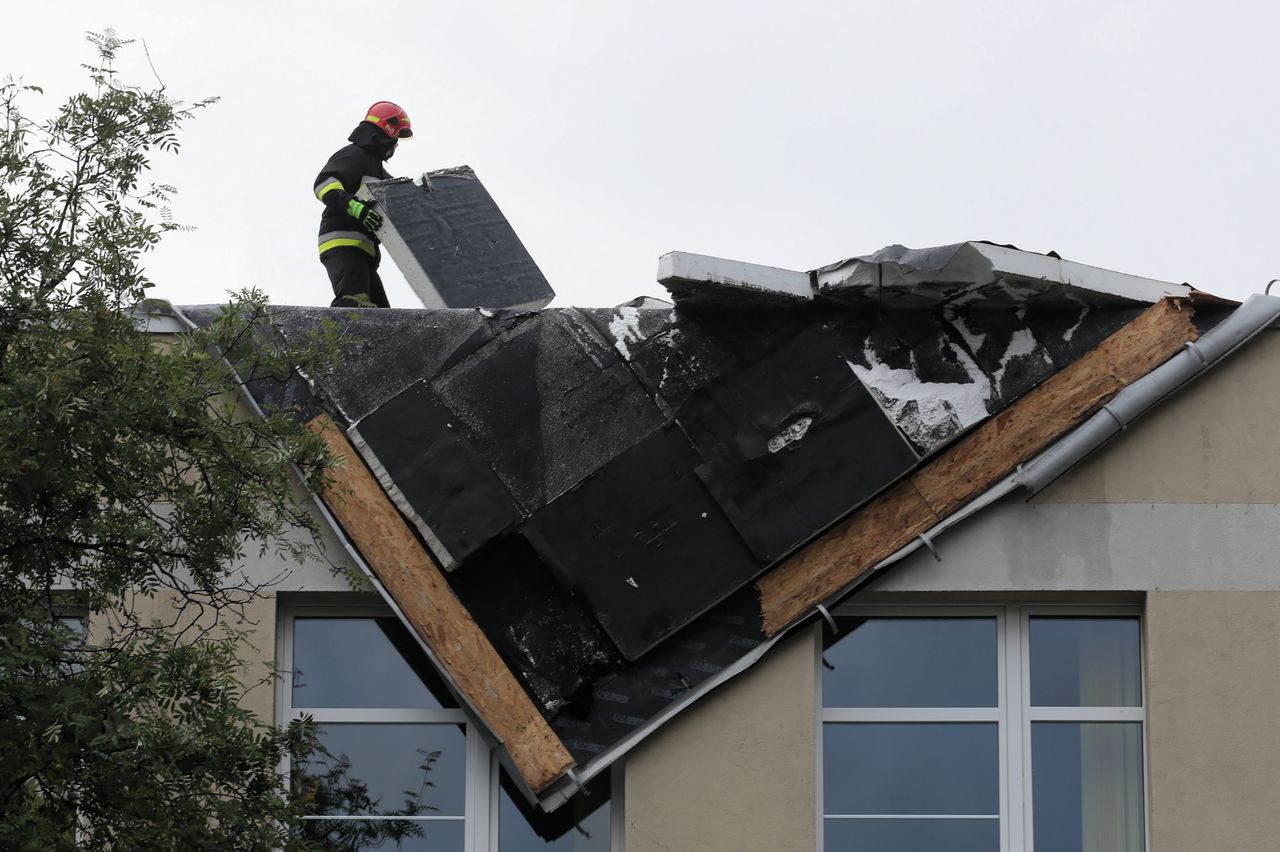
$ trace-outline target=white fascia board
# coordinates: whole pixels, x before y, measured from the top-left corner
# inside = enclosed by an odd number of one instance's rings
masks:
[[[142,301],[125,311],[134,321],[138,330],[148,333],[167,334],[181,333],[190,330],[186,324],[176,316],[176,309],[168,301],[151,298]]]
[[[1153,303],[1168,295],[1177,296],[1189,296],[1193,290],[1189,286],[1126,274],[1040,254],[980,243],[970,243],[971,247],[990,261],[995,272],[1026,278],[1059,282],[1077,288],[1135,301]]]
[[[708,284],[740,288],[760,293],[781,295],[806,300],[814,298],[808,273],[704,255],[676,251],[660,256],[657,275],[658,282],[664,285],[675,283]]]
[[[186,333],[189,329],[172,316],[158,315],[151,315],[141,316],[135,315],[135,319],[138,324],[139,330],[149,333],[166,334]]]

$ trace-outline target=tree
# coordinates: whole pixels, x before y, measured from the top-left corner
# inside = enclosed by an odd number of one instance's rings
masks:
[[[290,751],[305,755],[312,744],[306,725],[280,730],[264,727],[239,705],[247,687],[240,672],[245,606],[265,590],[247,581],[237,566],[251,547],[273,551],[283,559],[304,559],[315,545],[284,536],[313,522],[290,495],[297,472],[315,487],[331,463],[321,443],[284,411],[253,418],[236,407],[239,383],[303,368],[322,372],[335,356],[337,335],[327,331],[300,346],[285,347],[262,332],[269,307],[259,291],[238,293],[213,325],[178,335],[162,348],[137,322],[148,310],[143,257],[174,224],[164,206],[173,188],[148,182],[153,154],[178,150],[178,130],[206,101],[184,106],[164,91],[125,84],[114,69],[116,57],[129,44],[110,33],[89,36],[98,59],[86,66],[92,91],[73,96],[45,121],[28,118],[28,104],[42,97],[41,89],[10,79],[0,84],[0,605],[0,849],[236,849],[304,848],[288,829],[306,804],[282,789],[279,766]],[[97,627],[87,637],[68,613],[89,614]]]

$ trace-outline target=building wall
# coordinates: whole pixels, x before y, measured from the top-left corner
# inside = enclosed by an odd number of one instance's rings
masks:
[[[1146,613],[1147,648],[1150,848],[1156,852],[1201,852],[1205,850],[1275,850],[1280,832],[1280,682],[1280,592],[1152,592],[1148,595]]]
[[[815,848],[817,828],[815,751],[816,737],[816,629],[809,628],[781,643],[753,668],[681,714],[627,755],[625,766],[625,852],[670,852],[681,849],[702,852],[772,852]]]
[[[276,600],[273,592],[245,602],[243,608],[234,613],[223,612],[220,622],[245,633],[245,646],[241,655],[240,682],[247,688],[240,705],[252,711],[264,722],[275,723],[275,687],[272,672],[276,649]],[[194,637],[203,629],[213,628],[212,635],[217,636],[217,623],[212,612],[198,613],[193,607],[182,613],[183,598],[172,592],[160,592],[150,597],[134,596],[127,604],[141,623],[161,622]],[[89,625],[90,635],[105,635],[113,618],[110,614],[100,613],[91,616]]]
[[[1078,468],[1066,474],[1036,498],[1036,503],[1161,503],[1243,505],[1280,503],[1280,466],[1276,452],[1276,425],[1280,420],[1280,329],[1263,330],[1254,340],[1132,426],[1130,430]]]
[[[277,654],[277,619],[279,595],[294,593],[330,593],[331,599],[349,600],[353,594],[369,590],[368,583],[352,581],[361,579],[340,541],[319,515],[316,509],[311,512],[321,530],[316,541],[307,530],[291,529],[288,537],[297,542],[315,542],[319,549],[303,563],[284,561],[273,546],[264,552],[252,543],[246,546],[238,577],[245,587],[257,588],[257,594],[239,609],[218,614],[224,624],[246,633],[241,680],[247,689],[241,705],[251,710],[265,723],[276,723],[276,692],[272,674]],[[183,629],[214,626],[217,622],[213,612],[197,613],[194,607],[180,613],[184,599],[175,592],[161,590],[152,596],[131,596],[127,605],[143,624],[156,620]],[[113,617],[107,613],[97,613],[89,620],[90,635],[106,635]],[[309,500],[300,484],[295,483],[294,498],[301,502]]]

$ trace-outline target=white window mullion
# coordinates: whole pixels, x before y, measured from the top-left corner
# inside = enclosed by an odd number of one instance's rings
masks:
[[[1021,776],[1018,793],[1019,811],[1018,833],[1023,840],[1023,849],[1028,852],[1036,852],[1036,834],[1033,823],[1034,805],[1032,798],[1032,725],[1026,711],[1032,702],[1032,656],[1030,650],[1030,612],[1027,606],[1010,606],[1009,620],[1014,626],[1018,640],[1015,644],[1015,650],[1018,655],[1018,691],[1009,693],[1009,704],[1018,721],[1018,725],[1010,730],[1010,735],[1018,744],[1019,755],[1018,766]]]
[[[826,814],[825,819],[866,820],[997,820],[1001,817],[996,814]]]
[[[317,724],[334,723],[401,724],[465,724],[467,720],[464,711],[449,709],[350,708],[292,708],[293,719],[309,714]]]
[[[1004,741],[1010,751],[1004,765],[1009,777],[1007,832],[1008,845],[1005,851],[1030,850],[1029,812],[1030,806],[1029,728],[1023,715],[1024,699],[1027,689],[1026,656],[1023,652],[1023,615],[1020,607],[1013,605],[1004,608],[1004,661],[1009,680],[1005,690],[1001,693],[1001,705],[1005,715]]]
[[[490,791],[495,775],[491,771],[492,753],[473,726],[468,725],[466,746],[467,752],[466,785],[464,804],[465,821],[464,836],[464,849],[470,852],[487,852],[491,845],[492,798]]]
[[[952,708],[824,708],[823,721],[831,723],[953,723],[999,722],[1001,717],[999,708],[973,708],[969,707]]]
[[[1145,722],[1145,710],[1141,707],[1029,707],[1026,711],[1029,720],[1034,722]]]

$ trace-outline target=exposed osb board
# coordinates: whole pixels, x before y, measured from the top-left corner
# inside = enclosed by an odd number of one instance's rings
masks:
[[[757,581],[766,634],[772,636],[851,584],[911,540],[970,501],[1106,403],[1122,388],[1142,377],[1199,336],[1192,322],[1194,311],[1187,299],[1164,299],[921,468],[918,472],[825,534]]]
[[[899,484],[810,544],[758,581],[766,635],[772,636],[855,579],[869,571],[881,560],[907,544],[940,521],[908,479]]]
[[[323,438],[334,455],[347,461],[332,472],[321,497],[374,573],[394,599],[406,619],[428,645],[451,680],[501,740],[518,772],[535,793],[541,792],[574,765],[574,761],[479,627],[454,595],[444,577],[337,425],[324,414],[308,422],[308,427]]]

